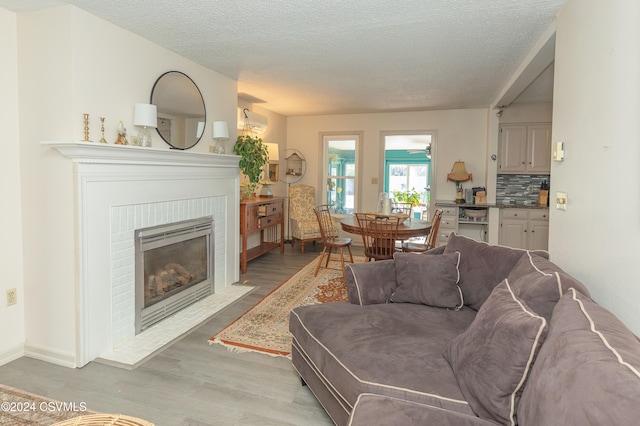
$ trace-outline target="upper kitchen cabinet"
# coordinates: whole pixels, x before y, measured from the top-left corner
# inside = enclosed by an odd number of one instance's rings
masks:
[[[500,134],[499,153],[500,160],[498,173],[503,174],[550,174],[551,150],[551,123],[533,123],[531,124],[507,124],[500,126]]]

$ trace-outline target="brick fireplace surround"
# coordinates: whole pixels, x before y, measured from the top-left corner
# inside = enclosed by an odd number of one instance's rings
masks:
[[[78,261],[78,291],[77,295],[79,367],[97,358],[135,366],[144,356],[137,346],[144,346],[153,353],[159,334],[165,343],[180,336],[166,335],[172,331],[179,334],[210,316],[209,310],[219,308],[246,293],[249,289],[231,285],[239,280],[238,252],[239,182],[238,156],[232,155],[219,155],[194,152],[80,142],[42,142],[71,159],[74,163]],[[211,215],[214,220],[214,294],[184,310],[181,317],[166,319],[164,329],[158,324],[136,336],[134,320],[135,298],[134,291],[135,277],[134,230]],[[130,353],[117,355],[122,348],[135,352],[134,356]],[[144,340],[150,335],[153,343]]]

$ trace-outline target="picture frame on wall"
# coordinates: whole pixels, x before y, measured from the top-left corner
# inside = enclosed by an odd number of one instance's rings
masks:
[[[273,182],[277,182],[279,179],[279,164],[275,163],[269,163],[268,170],[268,175],[269,181]]]

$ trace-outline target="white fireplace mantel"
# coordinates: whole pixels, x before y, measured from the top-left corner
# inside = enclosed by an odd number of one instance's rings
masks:
[[[42,145],[55,149],[73,162],[75,205],[78,255],[76,264],[78,284],[75,305],[67,307],[77,312],[77,351],[75,366],[81,366],[117,348],[130,338],[135,337],[133,288],[134,252],[133,236],[136,229],[206,216],[213,216],[215,228],[214,283],[216,292],[224,290],[239,279],[239,156],[175,150],[74,141],[42,141]]]
[[[141,164],[154,165],[173,165],[229,167],[237,168],[241,156],[216,154],[170,149],[163,149],[125,145],[105,144],[93,142],[75,141],[42,141],[41,144],[54,148],[74,162],[79,163]]]

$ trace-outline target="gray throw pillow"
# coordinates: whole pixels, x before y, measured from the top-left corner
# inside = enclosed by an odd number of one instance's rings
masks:
[[[521,424],[541,426],[548,425],[638,425],[640,415],[640,341],[615,315],[574,289],[570,289],[560,300],[554,309],[547,337],[533,367],[518,407],[518,419]]]
[[[473,411],[481,418],[507,425],[515,425],[515,414],[522,388],[537,352],[545,337],[547,330],[547,321],[533,312],[529,307],[515,296],[506,278],[492,292],[480,309],[474,321],[467,330],[453,340],[444,355],[450,363],[462,392]]]
[[[508,276],[509,281],[516,296],[526,302],[529,307],[542,316],[550,323],[553,310],[556,304],[563,294],[572,287],[584,294],[589,295],[588,290],[578,281],[564,272],[556,265],[547,259],[532,253],[528,251],[518,262]]]
[[[452,233],[448,240],[444,253],[460,252],[461,256],[460,265],[460,280],[459,284],[464,296],[465,304],[478,311],[495,286],[505,279],[521,257],[528,251],[502,246],[492,245],[463,236]],[[540,255],[548,257],[547,252],[537,251]]]
[[[463,304],[462,293],[458,286],[459,275],[458,266],[460,257],[459,253],[436,255],[428,255],[413,253],[395,253],[394,258],[396,270],[396,280],[398,285],[391,296],[390,301],[397,303],[407,303],[422,304],[435,307],[459,309]]]

